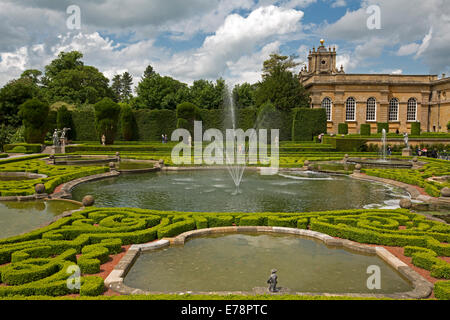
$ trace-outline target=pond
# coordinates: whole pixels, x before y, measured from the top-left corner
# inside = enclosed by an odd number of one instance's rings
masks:
[[[183,211],[188,212],[303,212],[371,208],[398,208],[399,200],[403,197],[409,197],[408,193],[401,189],[382,184],[359,180],[344,176],[332,176],[324,174],[295,172],[283,173],[273,176],[264,176],[254,171],[246,171],[240,189],[243,193],[233,196],[235,187],[227,171],[216,170],[212,171],[199,170],[195,171],[163,172],[131,175],[126,175],[88,183],[80,185],[73,190],[73,199],[80,201],[86,195],[94,195],[96,206],[105,207],[134,207],[146,209]]]
[[[233,234],[231,235],[219,235],[195,238],[187,242],[184,247],[174,247],[143,254],[139,257],[124,280],[127,286],[149,291],[172,293],[177,292],[246,291],[251,292],[254,287],[267,287],[266,282],[272,269],[277,268],[279,280],[278,286],[288,288],[293,292],[332,293],[389,293],[406,292],[412,290],[412,285],[393,269],[377,256],[360,254],[343,249],[331,248],[319,241],[291,235],[253,234]],[[372,291],[367,288],[367,281],[370,275],[366,272],[370,266],[379,266],[381,271],[381,290]]]
[[[66,211],[79,209],[80,206],[71,202],[55,200],[51,201],[7,202],[0,202],[0,238],[7,238],[31,231],[50,221],[59,215]]]

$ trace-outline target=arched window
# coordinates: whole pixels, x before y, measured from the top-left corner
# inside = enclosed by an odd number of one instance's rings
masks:
[[[327,117],[327,121],[332,121],[332,102],[330,98],[324,98],[322,102],[322,108],[325,108]]]
[[[347,99],[346,104],[346,121],[355,121],[356,119],[356,100],[352,97],[351,97]]]
[[[366,121],[376,121],[376,99],[374,98],[369,98],[367,101],[366,117]]]
[[[417,101],[415,98],[411,98],[408,100],[407,111],[407,121],[409,121],[413,122],[417,121]]]
[[[389,109],[389,121],[398,121],[399,103],[398,99],[396,98],[394,98],[390,100]]]

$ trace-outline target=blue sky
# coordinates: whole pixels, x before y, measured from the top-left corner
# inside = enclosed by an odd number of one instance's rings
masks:
[[[273,52],[298,55],[299,61],[306,61],[308,50],[319,45],[319,39],[324,38],[327,44],[338,48],[338,68],[342,63],[347,73],[450,74],[450,9],[444,0],[265,0],[79,0],[0,0],[0,86],[19,76],[26,68],[42,69],[61,51],[78,50],[84,53],[84,63],[98,67],[108,78],[127,71],[133,75],[136,85],[146,66],[150,64],[161,74],[171,76],[187,83],[200,79],[214,80],[221,77],[232,83],[255,82],[260,80],[262,62]],[[72,16],[65,11],[71,4],[80,7],[81,29],[69,30],[66,21]],[[366,9],[374,5],[379,8],[381,29],[369,30],[367,22],[371,15]]]

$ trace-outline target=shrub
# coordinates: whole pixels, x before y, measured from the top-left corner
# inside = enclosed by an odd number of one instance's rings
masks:
[[[19,116],[22,118],[25,130],[24,136],[27,143],[39,143],[43,144],[47,131],[47,120],[49,111],[49,107],[47,103],[42,102],[38,99],[34,98],[27,101],[20,106]]]
[[[67,132],[67,137],[70,141],[71,140],[75,137],[74,131],[73,133],[74,127],[72,119],[72,114],[65,105],[63,105],[58,109],[57,114],[57,128],[61,130],[65,128],[69,128],[72,129]]]
[[[382,133],[382,130],[385,129],[387,134],[388,132],[389,134],[389,123],[377,123],[377,132],[378,134]]]
[[[105,135],[106,140],[105,142],[107,146],[113,144],[116,137],[117,129],[117,124],[119,119],[120,111],[120,106],[109,98],[105,98],[94,105],[95,111],[95,115],[97,131],[99,136],[98,137],[101,142],[102,135]]]
[[[450,300],[450,281],[439,281],[435,283],[434,290],[435,297],[440,300]]]
[[[293,141],[313,141],[313,138],[318,135],[323,133],[326,134],[327,132],[327,122],[326,113],[325,109],[321,108],[314,109],[306,108],[297,108],[293,110],[292,140]]]
[[[370,136],[371,134],[371,128],[370,124],[361,124],[360,130],[360,134],[363,136]]]
[[[136,135],[136,122],[132,110],[128,105],[124,105],[121,109],[121,127],[123,139],[126,141],[131,141]]]
[[[194,121],[200,120],[201,115],[200,110],[195,104],[188,102],[183,102],[177,106],[176,112],[177,118],[177,129],[187,129],[190,133],[193,138],[194,135]]]
[[[338,134],[343,135],[347,135],[348,133],[348,124],[344,123],[340,123],[339,125],[338,123]]]
[[[421,123],[419,122],[415,122],[411,123],[411,135],[414,136],[420,136],[421,134]]]

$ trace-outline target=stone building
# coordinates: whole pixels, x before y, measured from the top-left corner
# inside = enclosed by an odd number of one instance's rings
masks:
[[[389,123],[389,132],[411,133],[411,122],[420,122],[422,131],[429,132],[447,132],[447,124],[450,120],[450,78],[444,75],[440,78],[436,75],[404,75],[382,74],[346,74],[342,66],[338,69],[336,65],[336,49],[330,47],[326,48],[322,39],[321,44],[317,49],[313,48],[308,57],[308,68],[304,68],[299,75],[300,81],[310,94],[312,108],[326,108],[328,120],[328,133],[338,133],[338,123],[348,123],[349,133],[360,133],[360,124],[370,124],[372,133],[377,132],[377,122]]]

